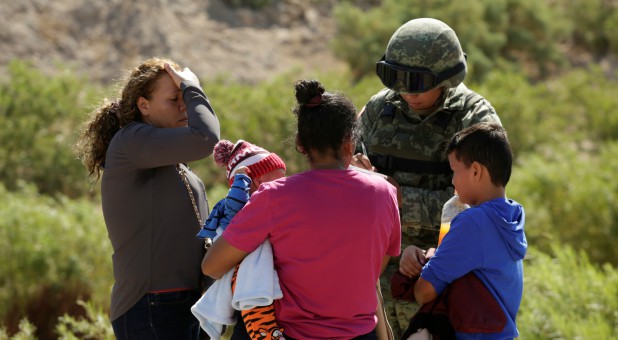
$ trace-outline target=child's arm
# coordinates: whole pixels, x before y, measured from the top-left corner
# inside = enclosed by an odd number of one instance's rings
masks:
[[[245,167],[241,167],[234,176],[234,180],[226,198],[225,209],[225,214],[227,217],[227,225],[233,216],[234,216],[242,209],[249,199],[249,190],[252,181],[245,171],[244,172]]]
[[[219,237],[209,249],[203,259],[201,266],[203,273],[215,279],[219,279],[236,265],[244,259],[248,253],[237,248],[229,244],[223,237]]]
[[[414,289],[414,295],[416,300],[420,305],[424,305],[424,304],[433,300],[437,297],[436,291],[431,283],[420,277],[415,284]]]

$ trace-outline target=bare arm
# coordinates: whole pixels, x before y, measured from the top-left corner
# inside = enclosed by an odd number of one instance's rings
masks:
[[[433,300],[437,297],[437,293],[431,283],[425,280],[421,276],[415,284],[414,289],[414,295],[417,302],[422,305],[429,302]]]
[[[201,267],[203,273],[215,279],[219,279],[236,265],[241,262],[248,253],[237,248],[229,244],[223,237],[219,237],[209,249],[203,259]]]

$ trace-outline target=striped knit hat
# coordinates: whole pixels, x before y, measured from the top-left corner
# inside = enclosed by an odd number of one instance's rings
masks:
[[[239,167],[244,166],[248,168],[248,176],[253,180],[260,177],[265,174],[278,169],[286,170],[286,165],[277,155],[255,145],[240,139],[236,144],[232,144],[229,140],[221,140],[214,146],[214,158],[216,163],[221,166],[226,166],[226,177],[228,178],[230,187],[232,185],[235,172]]]

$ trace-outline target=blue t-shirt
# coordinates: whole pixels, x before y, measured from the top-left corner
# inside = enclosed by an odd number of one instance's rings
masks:
[[[525,216],[523,207],[515,201],[501,198],[492,200],[466,210],[457,215],[451,223],[451,227],[434,255],[422,270],[421,277],[431,284],[439,295],[451,282],[472,271],[482,281],[504,311],[507,321],[502,333],[457,333],[457,339],[506,339],[519,336],[515,320],[521,301],[523,290],[523,260],[527,247],[527,243],[524,231]]]

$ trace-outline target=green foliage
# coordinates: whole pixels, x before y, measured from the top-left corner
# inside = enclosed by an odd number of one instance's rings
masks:
[[[384,53],[387,44],[391,36],[398,26],[398,22],[393,18],[387,17],[384,12],[373,9],[366,12],[359,8],[347,2],[344,2],[336,7],[333,14],[336,19],[337,33],[331,43],[333,51],[339,56],[347,62],[353,74],[353,78],[357,80],[361,78],[365,75],[374,72],[376,63]],[[392,4],[387,1],[383,6],[389,6]]]
[[[443,21],[453,28],[457,34],[464,50],[468,54],[469,80],[477,81],[483,79],[494,69],[525,71],[529,77],[545,76],[549,70],[565,65],[566,60],[561,52],[559,43],[567,38],[569,33],[566,19],[548,3],[534,0],[518,1],[514,0],[451,1],[445,0],[384,0],[380,6],[367,10],[356,8],[346,1],[335,8],[334,15],[338,29],[333,41],[333,48],[339,57],[347,62],[358,79],[360,75],[373,73],[373,65],[384,53],[388,40],[398,27],[411,19],[423,17],[432,17]]]
[[[94,339],[99,340],[110,339],[115,339],[108,313],[97,307],[91,302],[78,301],[78,304],[84,308],[86,312],[86,318],[78,318],[68,315],[60,316],[56,329],[60,339],[64,340],[85,339]]]
[[[23,319],[19,321],[18,330],[14,335],[10,336],[5,327],[0,327],[0,340],[10,339],[17,340],[28,340],[37,339],[35,334],[36,330],[36,327],[26,319]]]
[[[77,312],[75,301],[79,298],[91,300],[101,305],[108,300],[112,282],[111,256],[112,252],[99,206],[85,199],[70,200],[62,196],[55,199],[38,193],[33,186],[19,183],[17,192],[9,192],[0,183],[0,192],[2,211],[0,215],[0,258],[11,260],[0,262],[0,320],[11,325],[26,316],[38,326],[40,332],[47,332],[60,314]]]
[[[615,2],[602,0],[560,0],[556,2],[557,8],[561,9],[565,16],[569,18],[572,32],[572,38],[577,45],[583,50],[591,51],[595,56],[601,57],[611,52],[615,53],[618,52],[618,40],[615,34],[612,33],[618,23],[618,17],[617,6]]]
[[[520,202],[526,210],[526,232],[529,243],[541,249],[549,249],[551,244],[566,244],[576,249],[585,251],[591,260],[598,263],[608,262],[618,266],[618,250],[615,246],[615,241],[618,237],[618,209],[614,203],[618,198],[618,182],[615,177],[618,166],[618,160],[615,156],[618,151],[618,141],[600,145],[599,150],[583,150],[567,144],[549,146],[540,153],[528,154],[519,158],[508,189],[508,196]]]
[[[576,252],[570,247],[552,246],[554,258],[532,249],[529,253],[531,259],[524,264],[524,292],[521,306],[517,319],[521,339],[618,339],[618,270],[610,265],[599,266],[590,263],[585,251]]]
[[[51,194],[61,193],[73,197],[84,195],[91,187],[82,179],[86,178],[86,172],[80,162],[76,161],[71,148],[75,140],[75,131],[80,122],[80,116],[92,102],[95,87],[86,85],[85,79],[76,77],[70,73],[61,74],[57,76],[48,76],[21,61],[13,61],[8,66],[8,76],[0,81],[0,157],[0,182],[10,190],[15,190],[19,179],[34,183],[41,192]]]
[[[532,84],[527,81],[522,74],[511,72],[494,72],[480,85],[470,85],[474,90],[484,95],[496,109],[508,133],[516,155],[528,152],[537,152],[547,144],[598,144],[618,139],[618,117],[614,112],[618,104],[618,97],[614,95],[618,90],[618,84],[611,77],[606,75],[597,66],[589,69],[577,69],[542,83]]]

